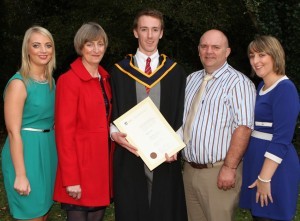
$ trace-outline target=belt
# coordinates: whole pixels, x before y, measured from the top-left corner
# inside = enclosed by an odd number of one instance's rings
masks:
[[[32,131],[37,132],[41,132],[46,133],[51,131],[52,129],[53,131],[53,128],[47,129],[43,129],[29,128],[23,128],[20,130]]]
[[[265,140],[267,140],[271,141],[273,136],[273,134],[266,133],[254,130],[253,130],[251,134],[251,136],[257,138]]]
[[[217,161],[219,162],[211,163],[203,164],[199,164],[192,162],[188,162],[193,168],[198,169],[203,169],[216,167],[221,166],[224,164],[224,161]]]

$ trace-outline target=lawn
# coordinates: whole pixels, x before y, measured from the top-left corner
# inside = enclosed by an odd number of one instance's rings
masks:
[[[7,202],[4,188],[3,183],[2,171],[0,169],[0,221],[13,221],[9,213],[9,210]],[[48,221],[64,221],[66,220],[66,216],[63,210],[60,209],[60,205],[55,203],[49,215]],[[243,221],[252,220],[250,216],[248,211],[243,210],[239,209],[235,217],[235,221]],[[112,205],[106,210],[106,214],[104,220],[105,221],[114,221],[114,212],[113,205]],[[292,221],[300,221],[300,197],[299,197],[297,214],[296,215],[295,219]],[[0,128],[0,151],[1,151],[5,134]]]

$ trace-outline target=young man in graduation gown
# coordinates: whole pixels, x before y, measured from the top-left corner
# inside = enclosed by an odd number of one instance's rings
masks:
[[[148,96],[150,97],[165,118],[175,131],[181,126],[183,111],[186,74],[182,67],[163,54],[159,54],[157,49],[158,43],[163,35],[164,22],[162,13],[156,10],[147,9],[139,12],[134,21],[133,28],[133,32],[138,41],[138,48],[135,55],[129,55],[123,60],[115,65],[111,73],[113,100],[113,120],[117,118]],[[166,156],[166,162],[157,167],[151,172],[136,152],[136,148],[127,142],[126,138],[126,134],[119,132],[115,126],[111,124],[111,138],[117,143],[114,155],[114,195],[115,215],[116,221],[187,221],[186,207],[180,161],[179,156]]]

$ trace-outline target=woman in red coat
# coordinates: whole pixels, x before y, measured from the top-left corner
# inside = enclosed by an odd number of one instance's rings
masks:
[[[54,200],[60,202],[67,213],[67,221],[102,221],[106,206],[110,204],[109,149],[109,135],[108,130],[111,111],[111,93],[109,83],[109,75],[99,64],[106,50],[108,43],[107,35],[99,24],[90,22],[81,26],[77,32],[74,39],[74,44],[76,51],[79,56],[70,66],[69,70],[59,78],[56,91],[55,118],[55,130],[58,154],[58,167],[54,193]]]

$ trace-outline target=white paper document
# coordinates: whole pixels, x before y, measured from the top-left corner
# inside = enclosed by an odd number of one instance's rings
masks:
[[[166,152],[170,157],[186,146],[181,139],[172,128],[165,119],[157,108],[153,102],[150,97],[148,97],[142,101],[127,112],[114,121],[114,123],[120,131],[127,134],[126,140],[133,145],[138,148],[138,153],[150,170],[152,170],[158,166],[166,160],[165,155]]]

